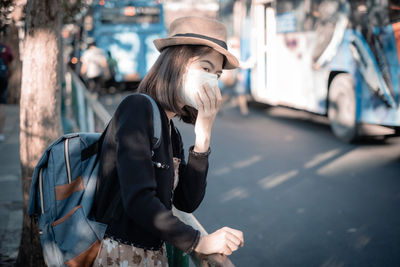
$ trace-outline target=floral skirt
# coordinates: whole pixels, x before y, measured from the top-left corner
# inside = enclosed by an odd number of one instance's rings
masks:
[[[93,264],[93,267],[112,267],[110,266],[123,267],[168,267],[168,260],[165,245],[159,250],[147,250],[122,243],[114,240],[110,238],[104,238],[101,244],[100,250]]]

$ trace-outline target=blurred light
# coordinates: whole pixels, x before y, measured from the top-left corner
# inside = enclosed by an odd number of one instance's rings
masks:
[[[73,57],[71,60],[72,65],[73,64],[77,64],[78,62],[78,61],[77,57]]]
[[[62,30],[62,34],[61,32],[62,38],[64,38],[65,39],[69,37],[69,31],[67,30]]]
[[[100,6],[103,6],[105,4],[105,0],[100,0],[99,3]]]
[[[367,8],[366,5],[359,5],[357,8],[358,12],[365,13],[367,12]]]
[[[124,11],[124,15],[127,16],[135,16],[136,12],[136,11],[135,7],[131,6],[129,6],[125,8]]]

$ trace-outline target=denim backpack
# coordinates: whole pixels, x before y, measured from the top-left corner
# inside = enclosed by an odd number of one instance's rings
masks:
[[[39,231],[43,254],[47,266],[91,266],[99,250],[107,225],[96,221],[90,213],[95,195],[99,164],[98,156],[106,129],[101,136],[99,133],[74,133],[61,136],[46,149],[35,168],[31,185],[28,209],[28,215],[38,218]],[[157,105],[151,97],[143,94],[151,102],[153,110],[153,123],[154,129],[153,150],[160,146],[161,139],[161,122],[160,113]],[[105,211],[105,222],[111,222],[106,217],[112,218],[116,209],[120,204],[120,194],[117,193],[108,210]]]

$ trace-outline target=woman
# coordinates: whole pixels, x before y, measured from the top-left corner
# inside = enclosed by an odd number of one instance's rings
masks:
[[[216,81],[223,69],[231,69],[238,66],[238,60],[226,50],[226,29],[222,24],[214,20],[196,17],[184,17],[176,20],[171,24],[169,37],[154,41],[156,47],[161,53],[154,65],[139,86],[139,92],[147,94],[157,101],[161,114],[162,128],[161,146],[152,152],[153,125],[152,106],[145,96],[137,94],[130,95],[122,101],[115,113],[106,131],[100,161],[100,181],[97,192],[94,210],[96,218],[100,221],[116,192],[120,189],[123,209],[122,214],[109,224],[99,253],[95,261],[95,266],[110,266],[124,262],[130,266],[168,266],[164,243],[165,241],[188,253],[194,251],[204,254],[219,253],[229,255],[243,245],[243,235],[241,231],[225,227],[209,235],[200,237],[200,233],[174,216],[171,211],[172,205],[185,212],[192,212],[200,205],[205,193],[211,131],[215,117],[221,104],[221,95]],[[195,141],[189,152],[188,163],[185,162],[181,137],[171,119],[179,116],[183,121],[194,124]]]

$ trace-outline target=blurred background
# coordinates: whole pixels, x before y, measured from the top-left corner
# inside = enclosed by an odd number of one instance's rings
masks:
[[[240,69],[224,72],[219,82],[224,101],[213,130],[207,193],[203,202],[194,215],[209,233],[227,225],[242,230],[245,236],[245,246],[228,258],[237,266],[311,266],[332,267],[355,266],[400,266],[400,33],[400,0],[166,0],[162,1],[122,0],[66,0],[62,2],[62,22],[58,32],[60,39],[60,119],[64,133],[80,131],[101,131],[122,99],[135,90],[160,53],[153,47],[153,40],[167,35],[170,23],[176,18],[188,15],[204,16],[221,20],[227,27],[229,48],[240,60]],[[25,88],[21,84],[22,77],[35,74],[22,71],[28,19],[31,13],[26,11],[27,0],[8,0],[1,3],[2,42],[11,47],[15,60],[11,61],[8,91],[9,114],[21,112],[25,107],[20,100]],[[94,46],[106,64],[99,63],[100,75],[90,76],[86,64],[94,64],[84,54]],[[187,149],[194,143],[193,127],[176,120]],[[0,252],[4,261],[8,258],[3,237]],[[5,143],[0,143],[1,154],[6,151]],[[0,159],[0,166],[4,165],[6,159]]]

